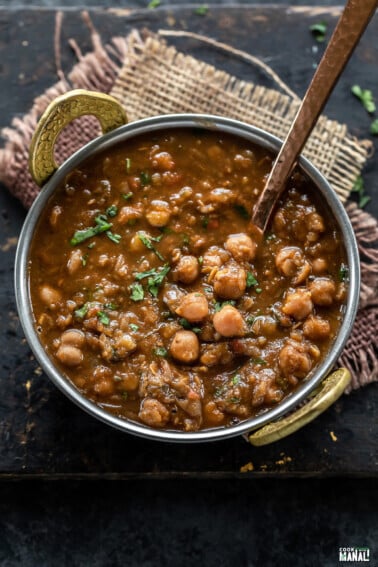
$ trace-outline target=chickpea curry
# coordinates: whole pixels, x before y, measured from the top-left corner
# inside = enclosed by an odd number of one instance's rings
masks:
[[[237,424],[279,403],[320,364],[331,348],[343,316],[347,287],[346,255],[335,220],[322,207],[308,179],[297,171],[291,178],[262,243],[258,245],[247,231],[250,214],[272,165],[272,156],[244,139],[206,129],[169,129],[129,140],[91,158],[72,171],[52,197],[36,229],[29,260],[29,282],[35,323],[41,342],[56,366],[86,397],[113,414],[153,427],[189,431]]]

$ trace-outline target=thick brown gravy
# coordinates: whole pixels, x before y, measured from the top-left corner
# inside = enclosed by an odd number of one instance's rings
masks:
[[[238,423],[277,404],[316,368],[329,351],[342,319],[347,279],[345,253],[335,221],[325,212],[313,194],[311,185],[302,175],[294,174],[262,244],[258,248],[246,231],[250,213],[272,164],[271,156],[243,139],[204,130],[178,129],[137,137],[85,162],[70,174],[48,204],[35,233],[30,254],[30,288],[35,322],[42,344],[58,368],[88,398],[115,415],[136,420],[153,427],[190,431]]]

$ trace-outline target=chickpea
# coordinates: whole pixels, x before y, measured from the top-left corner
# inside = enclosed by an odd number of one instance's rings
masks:
[[[137,233],[132,236],[129,247],[131,251],[137,253],[141,253],[146,250],[146,248],[142,241],[140,237],[140,235],[148,237],[150,236],[144,231],[138,231]]]
[[[67,366],[72,367],[78,366],[82,363],[83,359],[83,354],[81,350],[75,346],[68,344],[62,344],[58,349],[56,355],[60,362]]]
[[[166,425],[169,419],[169,411],[162,403],[155,399],[151,398],[145,398],[142,402],[138,416],[141,421],[152,427],[162,427]]]
[[[108,377],[103,377],[98,381],[94,384],[93,389],[95,393],[101,396],[108,396],[113,394],[114,393],[115,385],[112,379]]]
[[[217,272],[214,279],[214,292],[220,297],[226,299],[238,299],[244,294],[246,287],[246,271],[237,264],[229,263],[229,264]]]
[[[199,354],[199,341],[196,335],[193,331],[187,330],[181,330],[176,332],[171,343],[170,348],[170,352],[171,356],[180,362],[188,364],[195,362],[198,358]]]
[[[229,253],[223,249],[216,246],[212,246],[204,253],[203,258],[202,271],[206,272],[210,271],[215,267],[220,267],[228,261],[230,257]]]
[[[80,267],[82,267],[83,263],[83,257],[82,253],[80,249],[74,249],[76,250],[72,250],[69,258],[67,264],[67,270],[70,276],[77,272]]]
[[[85,342],[85,334],[81,331],[78,329],[68,329],[62,334],[61,339],[61,344],[74,346],[78,348],[84,347],[83,346]]]
[[[311,293],[307,290],[303,289],[299,289],[294,292],[286,294],[285,302],[282,308],[282,312],[286,315],[292,316],[296,320],[300,320],[306,318],[311,312],[313,308],[313,304],[311,300]]]
[[[170,206],[166,201],[160,200],[153,200],[146,214],[146,218],[150,225],[156,227],[162,227],[167,225],[170,219],[171,215]]]
[[[245,326],[243,318],[239,311],[231,305],[224,305],[222,309],[214,314],[213,320],[213,324],[216,331],[221,335],[225,337],[242,336],[245,334]]]
[[[304,378],[308,373],[311,370],[312,364],[311,360],[306,350],[305,346],[299,343],[287,343],[281,350],[279,354],[279,365],[282,371],[285,376],[294,376],[297,378]]]
[[[303,332],[305,336],[311,340],[316,341],[320,341],[328,339],[331,330],[329,322],[319,317],[310,315],[306,320],[303,325]]]
[[[292,277],[297,273],[298,269],[302,265],[304,261],[303,252],[299,248],[292,246],[288,246],[280,249],[275,259],[275,263],[278,270],[281,274],[287,277]]]
[[[199,274],[199,264],[197,259],[195,256],[187,255],[181,257],[174,271],[174,278],[181,282],[185,284],[189,284],[193,282],[197,278]]]
[[[175,311],[178,315],[185,318],[190,322],[199,322],[204,320],[208,316],[209,310],[208,302],[206,298],[202,293],[197,292],[193,292],[184,296],[180,301],[179,305]]]
[[[175,167],[175,163],[170,153],[168,152],[163,151],[158,153],[157,153],[153,156],[152,161],[152,166],[156,169],[160,170],[161,171],[170,171]]]
[[[59,291],[47,284],[44,284],[44,285],[40,287],[39,292],[40,297],[43,302],[50,307],[53,308],[55,307],[57,303],[59,303],[62,297],[61,292]]]
[[[212,424],[221,424],[224,419],[224,413],[220,410],[218,408],[214,401],[210,401],[205,405],[204,410],[204,417],[206,421]]]
[[[324,306],[330,306],[333,302],[335,297],[336,291],[336,286],[333,280],[329,278],[324,277],[322,278],[317,278],[312,281],[309,287],[311,294],[312,301],[317,305]]]
[[[326,272],[328,267],[327,261],[323,258],[319,257],[320,258],[315,258],[312,262],[312,270],[315,275],[319,275]]]
[[[250,261],[255,258],[257,249],[257,245],[247,234],[243,233],[229,235],[225,244],[225,248],[231,253],[235,260],[240,261]]]
[[[325,226],[323,218],[318,213],[314,212],[309,214],[306,218],[306,223],[307,227],[310,232],[319,233],[321,233],[325,231]]]
[[[253,333],[260,336],[274,336],[277,331],[277,322],[273,317],[269,316],[260,316],[255,319],[252,327]]]
[[[134,222],[142,216],[142,211],[139,209],[135,207],[129,206],[125,206],[120,209],[120,210],[117,217],[117,222],[122,225],[126,224],[130,221]]]

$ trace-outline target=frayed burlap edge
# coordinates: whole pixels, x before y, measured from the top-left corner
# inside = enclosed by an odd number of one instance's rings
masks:
[[[130,37],[128,57],[116,80],[111,92],[125,107],[131,120],[153,115],[186,112],[208,113],[235,118],[269,131],[280,138],[284,138],[298,109],[300,101],[278,91],[240,80],[206,63],[181,53],[158,37],[150,35],[143,43]],[[327,178],[344,203],[347,199],[372,149],[372,142],[368,140],[357,140],[348,133],[347,127],[322,115],[304,149],[304,154]],[[231,48],[223,44],[215,43],[218,47],[222,45],[226,51]],[[202,37],[194,34],[196,39]]]

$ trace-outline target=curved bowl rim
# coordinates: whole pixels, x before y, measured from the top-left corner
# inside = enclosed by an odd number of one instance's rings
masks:
[[[337,337],[323,364],[291,394],[275,407],[236,425],[190,432],[154,429],[136,422],[115,416],[89,400],[80,393],[73,384],[56,369],[39,340],[33,321],[28,282],[28,261],[30,244],[34,229],[45,204],[68,172],[79,165],[83,160],[130,138],[145,133],[168,128],[203,128],[220,131],[240,136],[276,154],[283,143],[281,139],[261,129],[234,119],[208,114],[170,114],[147,118],[132,122],[93,140],[80,149],[64,162],[45,185],[29,210],[20,234],[16,253],[14,278],[17,307],[22,327],[29,345],[39,363],[52,382],[72,401],[88,413],[103,422],[122,431],[153,440],[188,443],[221,440],[247,433],[277,419],[290,411],[307,397],[327,375],[337,360],[350,334],[357,311],[360,285],[360,272],[357,242],[348,216],[339,198],[326,179],[309,160],[301,156],[298,163],[300,167],[324,196],[341,229],[348,261],[349,273],[348,297],[342,324]]]

